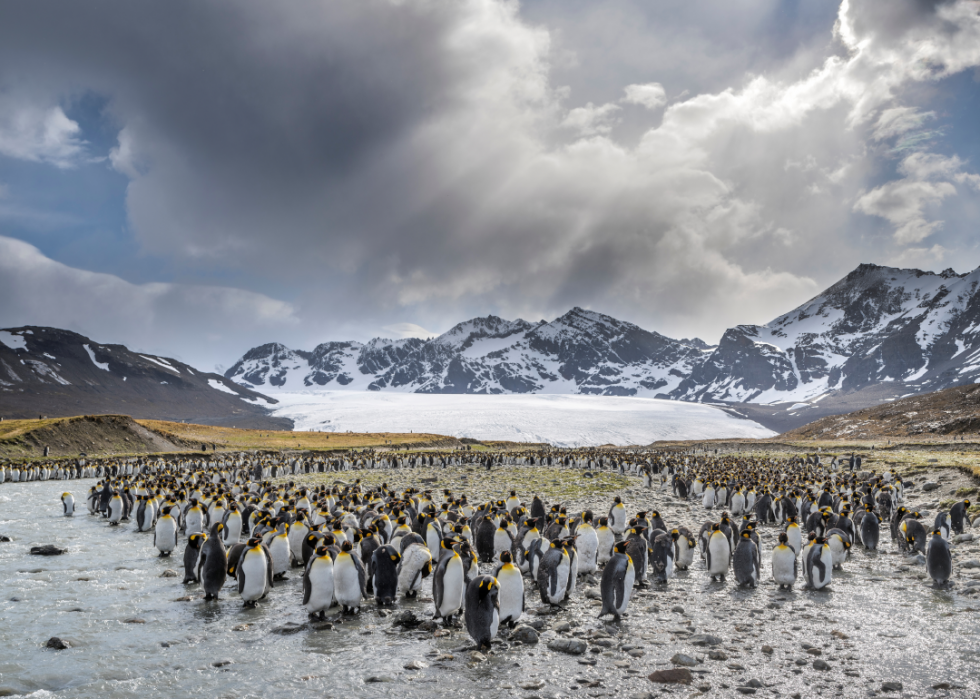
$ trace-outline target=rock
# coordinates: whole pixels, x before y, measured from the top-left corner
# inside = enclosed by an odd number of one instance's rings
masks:
[[[960,567],[964,569],[975,569],[980,568],[980,561],[975,559],[971,559],[961,563]]]
[[[392,623],[395,626],[406,628],[414,628],[419,626],[423,621],[411,610],[406,610],[394,616]]]
[[[221,659],[213,662],[212,665],[213,667],[218,668],[224,667],[229,665],[234,664],[234,660],[229,658]]]
[[[251,624],[243,623],[232,627],[232,630],[237,632],[246,631],[250,628]]]
[[[646,652],[641,649],[630,649],[627,654],[633,658],[639,658],[644,656]]]
[[[585,653],[587,649],[587,642],[577,639],[570,639],[560,638],[549,642],[547,647],[551,650],[565,653],[573,655],[580,655]]]
[[[470,653],[470,658],[471,662],[475,662],[479,663],[486,662],[487,656],[482,653],[478,651],[474,651]]]
[[[947,682],[940,682],[932,685],[932,689],[939,690],[948,690],[952,688],[951,684]]]
[[[124,623],[131,624],[144,624],[147,622],[143,619],[139,618],[131,618],[124,620],[123,624]]]
[[[771,646],[767,645],[763,645],[761,649],[761,652],[765,654],[771,654],[775,651],[774,650]]]
[[[420,660],[415,660],[403,665],[404,669],[414,671],[421,670],[429,666],[428,664]]]
[[[537,631],[529,625],[520,625],[511,632],[509,637],[511,641],[518,641],[524,644],[537,644],[539,640],[539,636]]]
[[[31,548],[30,555],[47,556],[52,556],[61,555],[67,552],[67,550],[53,545],[45,545],[41,546],[36,546]]]
[[[689,669],[681,667],[667,670],[660,670],[652,673],[647,677],[651,681],[657,683],[669,684],[673,683],[680,684],[690,684],[693,680],[693,675]]]
[[[724,640],[720,637],[708,634],[697,634],[691,636],[689,639],[690,643],[696,646],[712,646],[721,644]]]
[[[571,626],[568,622],[564,622],[554,627],[554,630],[559,633],[566,633],[571,631]]]
[[[586,599],[595,600],[601,600],[601,592],[594,588],[589,588],[585,590],[584,595]]]
[[[974,540],[974,535],[971,533],[963,533],[965,534],[960,534],[953,537],[954,543],[963,543],[970,542]]]
[[[830,665],[825,661],[821,659],[814,660],[812,665],[814,669],[823,671],[830,670]]]
[[[518,686],[522,689],[527,690],[535,690],[543,688],[545,686],[545,682],[539,679],[537,680],[532,680],[520,683]]]
[[[526,625],[527,625],[538,631],[542,630],[546,624],[545,619],[533,619],[535,620],[528,621]]]
[[[0,542],[10,542],[13,540],[8,536],[4,535],[0,535]]]
[[[813,656],[821,656],[822,654],[822,650],[818,648],[812,647],[806,650],[807,654],[809,654]]]
[[[682,606],[677,605],[677,606],[672,606],[671,611],[675,613],[684,614],[685,610]]]
[[[368,676],[364,681],[366,683],[391,683],[395,681],[392,677],[384,675]]]
[[[166,569],[161,573],[160,577],[171,578],[178,577],[177,571],[170,569]]]
[[[740,686],[735,689],[740,693],[749,695],[750,694],[755,694],[757,690],[755,688],[744,686]]]
[[[746,682],[746,686],[754,688],[761,688],[765,685],[759,680],[754,678]]]
[[[46,642],[46,647],[58,650],[62,650],[67,649],[71,647],[70,643],[58,637],[52,637]]]
[[[678,653],[671,657],[670,662],[676,665],[687,667],[693,667],[697,665],[697,661],[691,656],[682,653]]]
[[[846,640],[850,637],[845,633],[839,630],[833,630],[830,635],[841,640]]]
[[[304,624],[300,624],[289,622],[281,626],[272,629],[271,633],[278,635],[291,635],[301,631],[307,626]]]
[[[733,671],[742,671],[745,669],[744,666],[738,663],[730,663],[725,666],[729,669]]]
[[[930,492],[939,488],[940,487],[938,483],[931,481],[929,481],[923,484],[922,489],[925,492]]]
[[[884,681],[881,686],[881,690],[887,692],[902,691],[903,687],[902,683],[898,681]]]
[[[716,650],[711,650],[708,654],[708,658],[712,660],[720,661],[724,661],[728,659],[728,655],[724,651]]]
[[[921,553],[917,553],[911,560],[912,563],[916,565],[925,565],[927,559]]]
[[[423,631],[433,632],[439,629],[439,624],[432,620],[427,620],[419,624],[418,628]]]

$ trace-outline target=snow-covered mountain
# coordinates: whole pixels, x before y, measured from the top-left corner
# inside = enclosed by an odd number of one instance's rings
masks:
[[[837,403],[854,408],[840,397],[857,393],[876,403],[900,395],[931,391],[977,380],[980,375],[980,269],[961,276],[948,269],[940,274],[863,264],[814,299],[762,326],[740,325],[726,331],[719,345],[712,347],[698,339],[675,340],[595,312],[575,308],[552,322],[509,321],[493,316],[463,322],[437,338],[323,343],[310,352],[270,344],[251,349],[224,376],[249,388],[268,393],[318,390],[390,390],[425,393],[526,393],[634,395],[691,401],[764,404],[826,400],[821,409]]]
[[[189,420],[201,423],[259,427],[289,427],[289,421],[268,417],[268,411],[277,401],[233,382],[218,374],[202,372],[174,359],[132,351],[123,345],[101,344],[76,333],[49,327],[25,326],[0,330],[0,415],[10,418],[32,418],[42,414],[52,417],[96,413],[119,413],[141,418]]]
[[[541,393],[663,396],[676,389],[711,350],[700,340],[678,341],[595,312],[575,308],[552,322],[508,321],[492,316],[462,322],[440,336],[429,340],[411,339],[400,340],[376,339],[364,344],[355,342],[327,342],[308,352],[273,343],[250,349],[224,376],[256,390],[292,392],[321,388],[331,390],[397,390],[407,392],[461,394]]]
[[[727,330],[718,346],[671,395],[684,400],[713,400],[760,403],[809,400],[835,392],[847,394],[890,383],[896,392],[907,394],[932,391],[974,381],[980,376],[980,269],[959,276],[950,269],[939,274],[863,264],[821,294],[792,311],[763,326],[741,325]]]

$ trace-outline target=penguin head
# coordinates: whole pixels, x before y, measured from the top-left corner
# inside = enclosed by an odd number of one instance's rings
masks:
[[[680,537],[680,533],[678,529],[673,529],[670,533],[670,537],[673,541],[677,541]]]
[[[499,557],[499,561],[503,564],[507,564],[512,563],[512,556],[510,552],[505,550],[500,553]]]
[[[965,508],[969,508],[971,501],[967,499],[966,498],[963,502]]]
[[[627,547],[629,542],[624,540],[617,542],[614,546],[614,552],[626,554]]]
[[[744,539],[751,539],[751,532],[748,530],[746,530],[741,532],[741,537]]]
[[[345,553],[350,553],[353,549],[353,544],[349,541],[344,541],[341,546],[341,551]]]
[[[788,543],[788,536],[786,532],[782,532],[781,534],[780,532],[778,539],[779,543],[784,545]]]

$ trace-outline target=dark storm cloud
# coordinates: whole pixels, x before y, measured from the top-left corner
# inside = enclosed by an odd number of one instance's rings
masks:
[[[719,55],[701,56],[709,38],[732,28],[725,11],[706,18],[693,47],[644,52],[650,65],[631,64],[619,53],[617,70],[592,69],[569,94],[554,77],[575,74],[567,32],[557,50],[547,29],[529,24],[516,4],[491,0],[361,0],[144,3],[115,1],[6,3],[0,11],[0,154],[65,168],[95,154],[62,107],[80,96],[96,93],[119,136],[108,163],[129,178],[126,202],[130,228],[145,252],[218,280],[231,271],[244,287],[286,289],[284,301],[232,290],[154,293],[149,286],[125,287],[158,319],[189,311],[183,298],[202,297],[201,323],[219,323],[229,357],[253,336],[223,323],[235,307],[243,326],[258,317],[268,338],[296,342],[366,334],[403,320],[440,330],[477,311],[537,319],[577,304],[596,307],[666,333],[714,337],[736,322],[765,322],[874,253],[897,258],[941,230],[924,208],[974,187],[966,162],[946,159],[940,168],[909,160],[892,182],[876,181],[875,142],[887,149],[927,117],[914,105],[900,105],[902,86],[980,64],[970,47],[979,23],[962,4],[844,3],[835,40],[825,27],[822,40],[791,23],[801,45],[757,52],[744,37],[764,34],[767,3],[751,3]],[[638,3],[627,3],[590,25],[610,41],[640,13]],[[884,220],[895,232],[864,238],[868,220]],[[922,49],[922,35],[953,39]],[[94,280],[61,268],[82,287]],[[600,57],[603,47],[589,44],[585,56]],[[644,38],[624,30],[625,46]]]

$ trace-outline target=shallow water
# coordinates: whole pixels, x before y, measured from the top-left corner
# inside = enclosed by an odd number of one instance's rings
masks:
[[[172,558],[157,558],[150,533],[136,533],[134,522],[115,528],[81,510],[72,519],[61,515],[60,493],[69,489],[79,498],[93,482],[86,481],[7,484],[0,486],[0,532],[14,539],[0,545],[0,693],[89,697],[209,697],[310,696],[357,697],[398,696],[629,696],[642,692],[692,692],[694,687],[665,689],[646,680],[648,672],[669,667],[674,652],[703,655],[708,651],[688,644],[688,631],[721,635],[728,661],[705,660],[695,668],[695,685],[710,685],[709,696],[736,696],[734,688],[754,677],[768,687],[758,691],[766,696],[867,696],[886,679],[904,683],[903,696],[979,696],[980,601],[959,594],[966,578],[958,573],[953,591],[936,591],[920,577],[925,571],[900,555],[857,553],[835,577],[831,590],[779,592],[769,583],[753,591],[708,581],[699,561],[663,588],[652,588],[635,596],[619,640],[643,649],[642,657],[632,658],[616,647],[580,657],[596,659],[596,666],[581,665],[578,658],[548,651],[545,643],[555,632],[546,630],[539,645],[497,649],[485,663],[470,663],[469,652],[454,652],[454,660],[434,661],[436,653],[452,653],[471,643],[462,628],[441,639],[427,632],[394,630],[369,601],[363,613],[328,630],[282,628],[290,624],[305,625],[299,568],[258,609],[244,609],[231,583],[219,603],[203,601],[198,585],[181,585],[183,540]],[[656,505],[669,523],[692,525],[706,518],[701,508],[674,502],[670,496],[634,491],[631,503]],[[569,620],[578,632],[604,628],[581,584],[567,611],[545,617],[549,628]],[[67,555],[46,558],[27,555],[31,546],[49,542],[68,548]],[[833,669],[820,672],[800,645],[805,642],[818,647]],[[44,647],[52,635],[71,641],[71,649],[58,652]],[[427,619],[432,603],[415,602],[395,609],[411,608]],[[964,688],[949,692],[930,689],[941,680]],[[538,678],[546,684],[534,693],[518,686]],[[776,530],[764,530],[763,552],[770,550]],[[405,670],[403,665],[418,659],[430,665],[420,670]],[[579,688],[583,678],[602,681],[599,687]],[[528,607],[539,606],[537,594],[528,590]],[[976,554],[953,550],[957,563]],[[178,578],[159,577],[168,567],[179,572]],[[776,649],[770,656],[760,651],[765,643]],[[830,636],[833,629],[845,633],[847,640]],[[769,577],[765,552],[762,577]],[[391,683],[365,682],[377,676]]]

